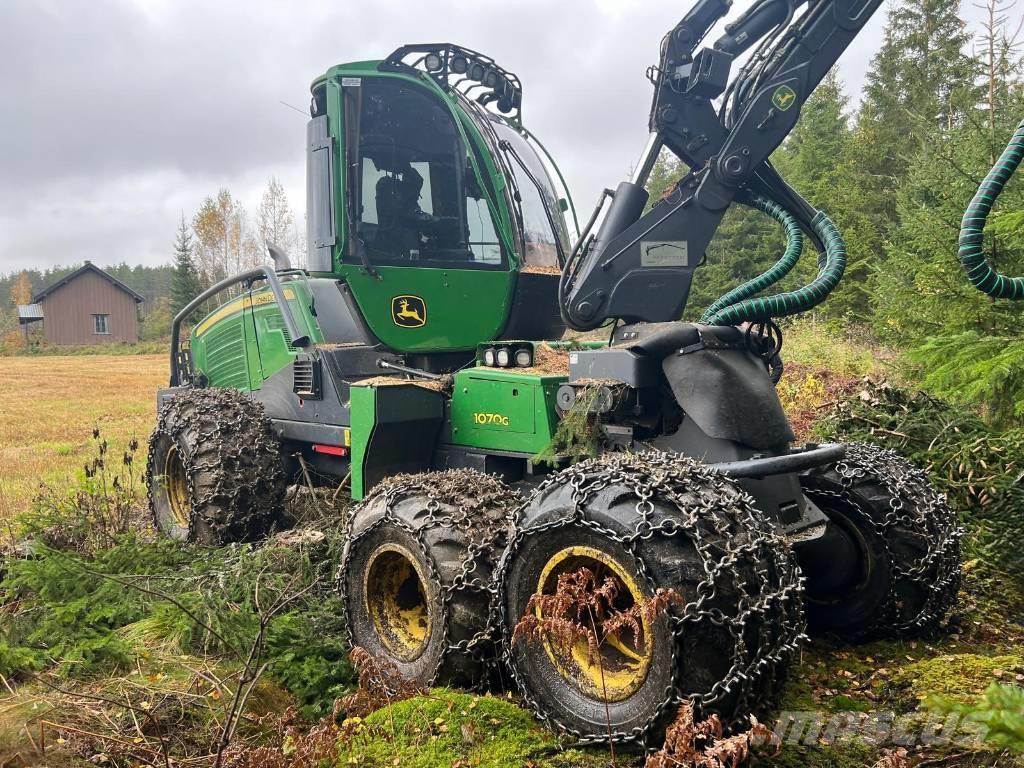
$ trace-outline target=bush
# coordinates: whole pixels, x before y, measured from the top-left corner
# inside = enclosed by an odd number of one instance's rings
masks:
[[[16,520],[18,534],[54,549],[84,552],[91,552],[113,546],[121,534],[148,529],[148,515],[138,502],[141,491],[141,470],[137,458],[139,443],[133,437],[122,452],[113,451],[97,427],[92,434],[94,455],[85,465],[76,485],[65,490],[43,484],[33,500],[31,509]]]
[[[242,665],[257,645],[261,671],[293,692],[306,716],[314,719],[330,711],[333,703],[353,682],[353,672],[347,660],[343,609],[333,585],[342,542],[337,521],[320,521],[329,533],[270,540],[258,546],[232,546],[216,550],[153,537],[138,487],[134,440],[120,456],[95,431],[96,455],[85,467],[77,485],[64,491],[43,487],[30,512],[15,521],[15,528],[23,538],[0,573],[0,675],[16,680],[43,669],[78,678],[125,669],[151,653],[206,655]]]
[[[938,396],[963,404],[982,406],[989,422],[998,427],[1007,427],[1024,423],[1024,339],[995,336],[982,336],[973,330],[955,335],[934,337],[908,355],[922,377],[922,385]]]
[[[1013,685],[993,683],[987,689],[982,700],[972,704],[952,703],[946,700],[934,698],[928,701],[931,707],[945,713],[956,712],[961,714],[969,721],[981,726],[983,740],[1001,748],[1005,748],[1018,753],[1024,753],[1024,688]]]
[[[867,379],[853,397],[837,405],[818,427],[822,437],[876,443],[892,449],[925,468],[938,488],[947,493],[951,503],[961,514],[969,529],[968,552],[973,556],[997,564],[1024,584],[1024,553],[1018,543],[1024,539],[1024,520],[1019,513],[1024,507],[1024,486],[1020,481],[1024,468],[1024,429],[992,430],[977,414],[936,399],[922,392],[899,388],[877,379]]]

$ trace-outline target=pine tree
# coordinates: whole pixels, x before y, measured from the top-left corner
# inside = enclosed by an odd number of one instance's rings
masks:
[[[960,218],[978,184],[1004,146],[1019,119],[1020,61],[1013,53],[1012,26],[998,14],[996,4],[984,34],[981,55],[974,68],[979,97],[951,129],[934,131],[913,157],[895,199],[899,224],[893,231],[888,260],[880,265],[872,281],[877,330],[889,340],[910,347],[922,347],[926,338],[967,333],[1011,337],[1019,333],[1024,307],[1019,303],[994,301],[971,287],[956,257]],[[1024,274],[1024,193],[1019,183],[1011,183],[998,201],[986,228],[986,249],[998,269],[1012,275]],[[926,346],[948,355],[949,346],[937,341]]]
[[[171,284],[170,295],[171,314],[175,315],[179,312],[202,291],[203,286],[198,276],[193,260],[194,239],[182,213],[174,245],[174,271]]]

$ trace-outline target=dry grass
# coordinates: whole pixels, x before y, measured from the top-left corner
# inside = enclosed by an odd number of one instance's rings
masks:
[[[114,450],[121,450],[133,436],[144,442],[155,421],[155,391],[168,381],[168,361],[164,355],[126,356],[8,357],[3,359],[3,384],[0,393],[0,520],[26,509],[40,482],[63,485],[78,472],[91,456],[92,429],[98,425]]]

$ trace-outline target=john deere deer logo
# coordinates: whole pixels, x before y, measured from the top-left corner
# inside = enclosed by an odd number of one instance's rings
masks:
[[[424,326],[426,322],[426,306],[422,298],[410,295],[395,296],[392,300],[392,317],[395,324],[405,328],[415,328]]]
[[[796,93],[789,85],[781,85],[775,91],[772,96],[772,104],[778,109],[783,112],[787,111],[792,107],[796,100]]]

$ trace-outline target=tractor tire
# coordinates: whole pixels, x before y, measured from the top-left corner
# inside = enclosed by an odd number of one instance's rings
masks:
[[[477,689],[486,687],[494,664],[494,644],[490,629],[493,606],[491,578],[495,561],[507,541],[510,516],[520,496],[497,478],[471,470],[459,469],[393,477],[379,485],[351,511],[339,576],[352,647],[361,647],[372,655],[392,661],[404,678],[426,687],[441,684]]]
[[[815,469],[800,479],[805,493],[830,519],[829,530],[823,538],[797,547],[797,556],[806,577],[806,610],[812,631],[837,635],[849,641],[927,633],[938,628],[955,602],[960,580],[960,530],[955,513],[949,508],[945,496],[932,486],[924,472],[892,451],[865,444],[849,444],[844,460]]]
[[[157,427],[150,437],[146,480],[151,511],[157,531],[171,538],[212,546],[257,540],[271,533],[282,519],[286,480],[279,442],[261,405],[236,390],[212,389],[187,389],[175,394],[159,411]]]
[[[576,464],[545,481],[518,514],[515,533],[501,559],[496,579],[508,670],[527,705],[539,718],[583,741],[613,740],[657,744],[680,702],[691,701],[701,715],[717,712],[727,723],[737,722],[756,708],[771,706],[782,686],[790,659],[804,638],[801,578],[788,548],[738,485],[691,459],[674,454],[652,453],[612,455]],[[682,601],[644,620],[641,635],[603,636],[596,661],[582,640],[570,648],[539,633],[517,637],[516,627],[527,615],[532,594],[554,592],[561,575],[587,568],[599,582],[612,575],[620,586],[615,607],[625,612],[665,589],[675,590]]]

